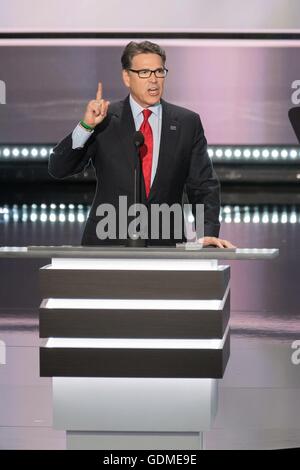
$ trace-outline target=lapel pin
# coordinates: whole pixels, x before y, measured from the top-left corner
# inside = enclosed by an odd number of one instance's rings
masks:
[[[177,126],[175,125],[171,125],[170,128],[170,130],[177,130]]]

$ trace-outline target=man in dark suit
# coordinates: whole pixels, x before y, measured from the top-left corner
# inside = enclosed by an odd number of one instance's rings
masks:
[[[130,93],[124,101],[110,103],[102,97],[102,83],[99,83],[96,98],[88,103],[83,119],[72,132],[55,147],[49,161],[49,172],[53,177],[62,178],[81,172],[91,160],[97,176],[97,187],[92,207],[85,228],[82,241],[82,245],[117,244],[125,244],[124,236],[120,236],[120,221],[124,214],[120,214],[119,196],[126,196],[127,200],[126,211],[134,202],[134,172],[136,151],[133,138],[136,131],[140,129],[144,136],[145,140],[140,151],[141,165],[143,174],[142,183],[141,201],[149,210],[154,205],[167,204],[169,208],[174,204],[181,204],[185,192],[195,215],[197,204],[204,204],[204,236],[201,240],[204,246],[213,245],[222,248],[230,248],[234,246],[229,242],[218,238],[220,225],[219,220],[220,199],[219,192],[219,184],[207,152],[207,145],[199,114],[166,102],[161,98],[167,73],[165,52],[157,45],[148,41],[142,43],[130,42],[124,50],[122,57],[122,75],[124,83]],[[116,224],[113,237],[102,239],[99,235],[99,222],[103,221],[104,214],[99,208],[108,204],[115,208]],[[173,227],[167,240],[162,238],[161,230],[157,239],[149,234],[149,244],[173,244],[185,240],[182,236],[178,238]]]

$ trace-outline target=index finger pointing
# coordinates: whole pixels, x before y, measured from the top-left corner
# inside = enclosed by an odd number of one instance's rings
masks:
[[[100,101],[102,98],[102,83],[100,82],[99,81],[98,86],[96,97],[97,98],[95,99]]]

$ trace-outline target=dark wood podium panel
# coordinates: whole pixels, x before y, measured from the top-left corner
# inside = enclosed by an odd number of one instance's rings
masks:
[[[45,377],[153,377],[176,378],[222,378],[230,353],[230,334],[228,333],[222,349],[161,349],[111,348],[50,348],[44,347],[40,348],[40,376]]]
[[[42,298],[80,298],[141,299],[153,298],[162,299],[189,299],[222,300],[230,279],[230,266],[225,266],[215,270],[184,271],[156,270],[110,270],[88,269],[61,269],[44,267],[40,269],[40,292]]]
[[[63,308],[59,309],[43,307],[45,300],[39,310],[40,326],[40,337],[91,338],[166,338],[197,339],[222,338],[229,321],[230,309],[230,291],[228,293],[223,309],[216,310],[182,310],[164,309],[160,310],[140,309],[119,309]]]

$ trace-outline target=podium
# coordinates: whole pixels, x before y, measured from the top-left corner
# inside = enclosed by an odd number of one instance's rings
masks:
[[[219,260],[272,259],[278,255],[278,249],[207,249],[188,251],[183,248],[61,247],[30,247],[26,248],[0,248],[0,256],[10,256],[51,258],[51,264],[40,268],[40,337],[44,339],[40,349],[40,376],[53,378],[53,392],[54,428],[66,430],[68,449],[200,449],[204,447],[203,435],[211,426],[217,410],[218,379],[223,377],[230,354],[230,266],[219,264]]]

